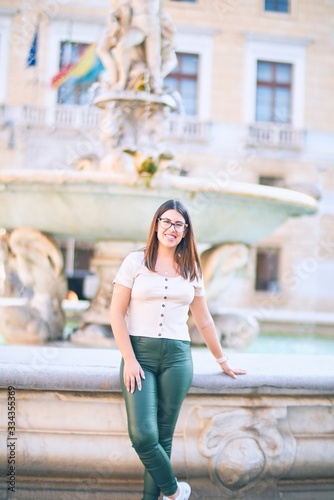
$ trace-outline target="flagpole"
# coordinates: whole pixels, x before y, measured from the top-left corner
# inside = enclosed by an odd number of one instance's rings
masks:
[[[35,102],[37,102],[40,106],[40,102],[41,96],[43,96],[41,83],[42,83],[40,76],[41,76],[41,60],[40,62],[41,56],[41,46],[40,41],[42,40],[42,36],[40,36],[41,26],[41,15],[39,12],[37,15],[37,28],[39,36],[39,63],[38,65],[38,60],[35,69],[35,84],[34,86],[36,94],[35,98],[36,98]]]
[[[28,55],[26,62],[26,68],[32,68],[32,81],[28,82],[32,84],[32,98],[33,102],[38,103],[40,94],[40,90],[39,67],[38,63],[39,53],[38,55],[39,43],[40,20],[41,18],[39,13],[36,19],[34,32],[33,37]]]
[[[38,45],[37,49],[38,51],[36,64],[34,68],[34,80],[33,85],[35,96],[34,102],[36,102],[40,107],[41,103],[41,97],[43,96],[41,82],[41,42],[42,38],[41,33],[41,14],[38,12],[36,22],[38,37]]]

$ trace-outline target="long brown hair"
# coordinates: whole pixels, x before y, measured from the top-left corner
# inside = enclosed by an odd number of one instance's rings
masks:
[[[173,209],[180,213],[188,226],[186,229],[186,233],[176,248],[175,253],[175,261],[177,265],[178,271],[183,278],[193,280],[202,276],[202,272],[201,265],[195,242],[192,224],[187,210],[181,202],[176,200],[168,200],[159,207],[153,217],[150,228],[144,256],[146,267],[154,273],[157,259],[158,247],[157,227],[158,219],[167,211]]]

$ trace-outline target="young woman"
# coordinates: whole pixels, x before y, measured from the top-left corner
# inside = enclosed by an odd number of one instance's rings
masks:
[[[191,489],[187,483],[177,482],[170,461],[173,434],[181,405],[191,385],[193,372],[189,333],[187,323],[189,308],[205,342],[224,373],[233,378],[246,371],[231,368],[223,351],[205,300],[200,261],[196,248],[191,221],[184,205],[180,201],[168,200],[160,206],[153,217],[146,248],[129,254],[123,262],[115,278],[111,310],[111,324],[114,336],[122,355],[121,372],[121,383],[127,411],[129,435],[133,446],[145,467],[143,500],[158,500],[161,490],[165,499],[186,500],[190,497]]]

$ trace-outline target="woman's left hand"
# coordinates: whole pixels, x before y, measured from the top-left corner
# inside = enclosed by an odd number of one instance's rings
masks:
[[[245,370],[241,369],[236,369],[230,368],[227,362],[227,361],[220,363],[220,366],[224,373],[225,373],[232,378],[236,378],[237,375],[242,375],[247,373]]]

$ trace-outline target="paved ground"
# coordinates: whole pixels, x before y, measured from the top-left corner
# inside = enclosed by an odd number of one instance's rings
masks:
[[[92,483],[90,487],[62,482],[61,484],[41,482],[40,484],[33,483],[19,484],[14,495],[8,496],[6,488],[2,488],[0,482],[0,500],[112,500],[139,500],[142,498],[141,491],[141,483],[137,482],[125,483],[121,481],[116,481],[114,485],[97,485]],[[269,490],[265,491],[259,491],[251,495],[232,497],[237,500],[333,500],[334,496],[334,479],[332,483],[322,484],[313,481],[309,485],[285,482],[280,483],[278,491],[274,492]],[[191,500],[231,500],[231,495],[225,496],[219,491],[214,492],[213,485],[196,480],[191,480],[192,489]]]

